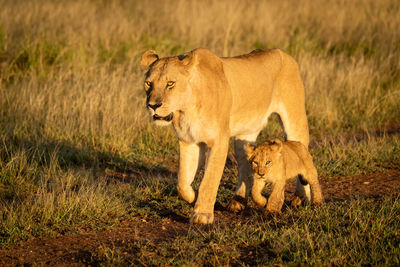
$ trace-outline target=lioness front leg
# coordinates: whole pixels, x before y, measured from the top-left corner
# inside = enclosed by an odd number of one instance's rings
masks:
[[[245,207],[252,188],[253,176],[252,170],[247,157],[244,147],[247,143],[255,141],[257,137],[258,133],[247,136],[240,136],[236,137],[234,143],[235,157],[238,164],[238,182],[236,188],[235,195],[229,203],[227,209],[233,212],[237,212],[242,211]]]
[[[209,150],[208,157],[206,163],[205,173],[199,188],[198,197],[195,205],[193,214],[191,220],[194,223],[205,224],[209,224],[213,223],[214,217],[214,206],[219,185],[222,175],[225,163],[228,150],[229,137],[224,137],[224,138],[217,143],[217,141]]]
[[[191,185],[197,172],[199,159],[200,149],[199,145],[192,143],[187,143],[180,141],[179,144],[180,148],[179,155],[179,162],[178,183],[177,187],[179,195],[186,201],[189,203],[193,203],[195,201],[196,195]]]

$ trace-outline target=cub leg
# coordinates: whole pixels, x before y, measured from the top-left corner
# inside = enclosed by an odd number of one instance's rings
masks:
[[[193,203],[195,201],[196,195],[191,185],[194,179],[199,164],[200,148],[198,144],[192,143],[187,143],[180,141],[179,144],[180,148],[179,155],[179,161],[178,184],[177,188],[179,194],[183,199],[189,203]]]
[[[304,203],[305,205],[309,205],[311,201],[311,195],[310,184],[304,185],[300,182],[300,180],[298,176],[296,179],[296,185],[295,196],[299,197],[301,201],[301,203]]]
[[[264,189],[266,182],[265,180],[255,178],[254,182],[253,183],[252,190],[251,194],[254,201],[259,207],[265,207],[267,200],[263,195],[262,197],[262,190]]]
[[[272,192],[268,200],[268,203],[266,209],[267,212],[276,213],[280,213],[284,202],[284,196],[285,182],[284,177],[279,177],[277,181],[273,184]]]
[[[309,184],[311,188],[311,200],[312,204],[317,205],[322,203],[323,202],[323,198],[321,188],[318,179],[318,175],[316,170],[314,166],[313,166],[312,170],[307,173],[308,174],[302,177],[309,183]]]
[[[206,164],[205,173],[200,185],[197,200],[195,205],[193,214],[191,220],[193,223],[206,224],[211,224],[214,219],[214,206],[219,185],[222,176],[225,163],[227,155],[229,142],[229,137],[227,136],[222,138],[209,149],[207,157]]]
[[[238,180],[234,197],[232,199],[229,203],[227,207],[230,211],[234,212],[238,212],[243,210],[246,206],[248,197],[249,197],[252,186],[253,177],[253,173],[250,165],[248,161],[246,153],[244,147],[246,143],[255,141],[257,137],[258,133],[248,136],[240,136],[236,137],[234,143],[235,157],[238,164]]]

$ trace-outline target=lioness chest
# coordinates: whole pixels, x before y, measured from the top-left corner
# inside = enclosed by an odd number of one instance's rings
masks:
[[[179,113],[174,117],[173,122],[174,128],[179,140],[189,143],[203,143],[210,144],[211,141],[214,140],[218,132],[217,127],[212,125],[212,122],[208,122],[203,119],[197,117],[195,113],[190,112],[185,114],[183,113]]]

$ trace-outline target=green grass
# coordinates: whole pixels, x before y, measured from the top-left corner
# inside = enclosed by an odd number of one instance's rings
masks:
[[[254,215],[242,222],[240,226],[226,222],[216,223],[212,230],[207,230],[194,228],[190,230],[187,236],[180,236],[169,242],[138,244],[121,249],[125,251],[140,251],[137,258],[130,262],[134,264],[143,263],[147,265],[162,264],[184,265],[199,264],[222,265],[228,264],[241,265],[243,261],[250,265],[296,264],[319,265],[399,265],[399,235],[397,231],[399,224],[398,220],[400,208],[398,196],[397,198],[386,198],[380,201],[368,200],[334,203],[329,203],[318,209],[307,208],[297,211],[289,210],[277,219],[265,218],[261,215]]]
[[[130,264],[151,265],[230,265],[270,265],[277,264],[294,265],[298,264],[315,265],[376,265],[395,266],[399,264],[399,229],[400,204],[399,197],[393,196],[377,200],[371,199],[363,199],[346,202],[330,202],[318,208],[287,209],[284,213],[275,218],[267,217],[260,213],[253,211],[251,215],[244,217],[238,216],[230,221],[217,219],[216,223],[210,228],[192,226],[186,234],[178,234],[172,239],[165,241],[157,241],[143,237],[124,245],[104,246],[91,254],[91,258],[85,262],[89,264],[120,265]],[[169,196],[156,194],[144,200],[144,206],[135,205],[141,212],[145,211],[145,220],[155,222],[161,221],[172,222],[162,211],[176,212],[187,216],[190,212],[175,195]],[[220,193],[227,194],[229,188],[223,186]],[[164,182],[163,192],[167,186],[172,191],[172,186]],[[154,186],[158,191],[159,183],[157,179]]]
[[[368,1],[362,7],[357,3],[327,3],[323,1],[307,1],[300,10],[296,1],[246,3],[242,1],[212,1],[207,5],[194,1],[173,2],[169,1],[71,1],[61,4],[56,1],[42,0],[28,2],[0,0],[0,143],[0,246],[4,247],[37,237],[76,232],[79,227],[101,228],[118,226],[121,220],[135,220],[142,217],[149,221],[171,220],[162,211],[170,211],[187,218],[193,208],[178,198],[175,186],[178,161],[177,141],[173,129],[153,127],[145,109],[145,95],[142,88],[143,74],[139,62],[140,54],[147,49],[154,49],[163,56],[175,55],[199,47],[207,47],[222,56],[242,54],[257,48],[279,47],[293,55],[299,63],[306,89],[311,141],[310,150],[319,173],[324,178],[379,172],[400,167],[400,65],[399,4],[396,0]],[[276,264],[293,265],[301,263],[313,265],[399,265],[399,199],[395,196],[376,200],[363,199],[346,202],[331,202],[318,209],[307,208],[287,211],[274,221],[256,213],[247,218],[240,217],[230,222],[217,222],[211,230],[193,228],[187,235],[159,243],[139,241],[127,248],[111,247],[93,253],[93,261],[105,264],[155,264],[191,265],[191,259],[197,259],[196,264]],[[234,164],[227,164],[217,200],[221,204],[227,203],[232,196],[236,181]],[[276,118],[272,116],[269,126],[261,133],[258,142],[283,135]]]

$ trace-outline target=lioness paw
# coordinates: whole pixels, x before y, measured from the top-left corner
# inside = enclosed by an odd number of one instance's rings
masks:
[[[212,213],[200,213],[194,212],[192,215],[191,219],[191,223],[207,225],[208,224],[212,224],[214,220],[214,214]]]
[[[291,206],[294,207],[300,207],[302,203],[302,201],[300,197],[296,196],[295,196],[293,200],[291,202]]]
[[[196,193],[191,186],[183,187],[182,187],[178,185],[178,192],[181,198],[187,202],[191,204],[195,202],[196,198]]]
[[[321,205],[322,205],[324,201],[322,197],[320,198],[314,198],[312,201],[312,205],[316,206]]]
[[[239,212],[244,210],[246,205],[245,204],[245,199],[238,196],[236,196],[228,203],[227,208],[228,210],[232,212]]]
[[[311,204],[311,199],[309,198],[302,198],[301,201],[302,205],[307,206]]]

